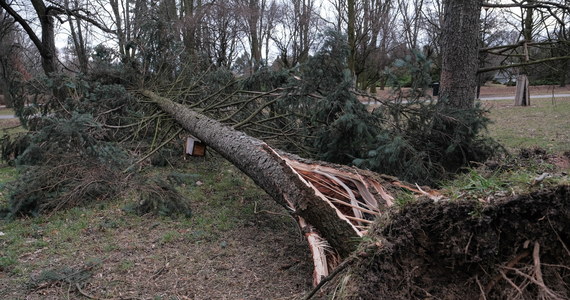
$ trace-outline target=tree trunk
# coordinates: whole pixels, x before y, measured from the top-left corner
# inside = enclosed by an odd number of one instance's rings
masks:
[[[356,66],[356,2],[353,0],[347,0],[347,8],[348,14],[347,12],[348,19],[347,26],[348,44],[349,48],[348,67],[353,77],[355,78]]]
[[[252,179],[281,205],[298,215],[310,221],[329,242],[334,249],[344,258],[356,248],[358,234],[353,225],[346,219],[339,219],[334,208],[320,199],[315,193],[287,163],[283,157],[265,143],[238,131],[232,129],[212,119],[193,111],[182,105],[165,98],[160,97],[150,92],[142,93],[158,104],[162,110],[172,115],[184,128],[218,152]]]
[[[0,0],[0,6],[18,22],[26,32],[40,53],[43,69],[46,75],[49,76],[53,73],[57,72],[57,59],[55,43],[54,24],[54,16],[50,13],[42,0],[31,0],[33,6],[39,19],[42,33],[41,40],[36,34],[29,24],[30,23],[12,9],[11,5],[4,0]]]
[[[11,95],[11,91],[9,87],[9,83],[7,81],[5,76],[1,76],[4,78],[0,78],[0,105],[4,105],[9,108],[13,107],[13,101]],[[0,66],[0,70],[4,69],[2,68],[4,67]]]
[[[568,70],[569,64],[569,60],[565,59],[567,60],[563,60],[562,65],[562,66],[560,69],[560,87],[566,87],[567,77]]]
[[[405,189],[419,195],[438,198],[438,194],[432,191],[426,191],[401,183],[395,178],[345,166],[336,165],[320,162],[308,161],[274,149],[262,141],[235,130],[192,110],[185,106],[159,96],[149,91],[140,92],[156,103],[164,111],[169,114],[185,129],[219,153],[251,178],[277,202],[288,210],[301,227],[310,245],[315,265],[315,284],[333,268],[342,258],[346,258],[357,246],[359,238],[365,234],[368,225],[373,223],[370,219],[381,214],[385,208],[393,204],[394,197],[387,192]]]
[[[258,70],[260,66],[261,62],[262,43],[261,38],[259,34],[259,29],[260,25],[259,22],[261,17],[261,9],[260,5],[259,0],[249,0],[248,5],[248,14],[246,18],[248,25],[250,43],[250,47],[252,64],[252,71],[254,72]]]
[[[523,74],[517,77],[516,85],[515,102],[515,106],[530,106],[529,87],[529,83],[527,75]]]
[[[529,88],[529,84],[527,74],[529,73],[528,68],[525,64],[520,69],[521,71],[520,75],[517,78],[516,85],[515,106],[530,106]],[[534,9],[532,8],[526,8],[525,11],[526,14],[524,18],[522,31],[524,40],[523,49],[523,62],[526,64],[530,61],[529,55],[528,44],[532,42],[532,37],[534,25],[533,13]],[[534,0],[529,0],[529,4],[534,4]]]
[[[447,99],[448,105],[462,109],[467,109],[473,107],[476,94],[478,61],[478,42],[480,15],[482,4],[482,0],[444,0],[444,19],[442,29],[441,43],[442,59],[442,69],[440,81],[440,99]]]
[[[39,49],[42,59],[42,66],[46,75],[50,76],[50,74],[57,72],[57,56],[55,44],[55,35],[54,18],[42,0],[33,0],[31,1],[39,19],[42,33],[41,44],[41,48]]]

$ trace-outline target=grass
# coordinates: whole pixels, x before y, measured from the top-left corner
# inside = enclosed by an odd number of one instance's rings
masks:
[[[271,203],[265,194],[248,178],[228,163],[218,159],[189,164],[189,168],[176,170],[180,174],[193,174],[180,183],[177,189],[191,201],[193,213],[192,217],[140,216],[128,213],[123,209],[132,199],[127,196],[109,203],[74,208],[51,215],[17,219],[12,221],[0,220],[0,270],[0,294],[2,294],[3,276],[7,276],[15,290],[20,284],[25,286],[31,274],[42,274],[53,269],[55,260],[56,267],[81,268],[87,261],[95,259],[102,261],[99,272],[114,274],[120,278],[136,270],[140,271],[142,265],[164,264],[165,257],[185,247],[187,252],[198,251],[187,258],[198,259],[202,256],[211,256],[211,246],[231,252],[228,234],[235,235],[260,218],[254,211],[255,201],[260,202],[261,209],[270,210],[265,203]],[[273,219],[270,225],[295,232],[291,218],[267,215]],[[16,177],[16,172],[14,168],[4,166],[0,171],[0,186]],[[166,176],[174,171],[165,168],[156,171]],[[0,206],[7,205],[6,199],[2,198]],[[6,189],[1,188],[3,196]],[[206,251],[199,249],[206,246]]]
[[[14,115],[14,110],[10,108],[11,109],[9,109],[3,108],[5,109],[0,109],[0,115]]]
[[[570,98],[558,98],[553,101],[550,99],[531,99],[531,107],[515,107],[512,100],[483,101],[484,105],[490,108],[490,117],[493,122],[489,128],[490,135],[510,150],[531,147],[541,147],[555,153],[570,151]]]
[[[535,153],[531,151],[525,151],[531,154],[521,155],[508,155],[502,158],[500,163],[496,165],[493,163],[482,165],[477,168],[472,168],[457,176],[452,180],[443,183],[441,187],[442,193],[452,200],[462,199],[463,200],[478,200],[482,202],[491,202],[495,199],[543,189],[550,186],[554,186],[562,184],[570,184],[570,176],[568,175],[570,168],[566,169],[551,163],[549,160],[552,155],[542,151]],[[549,174],[541,179],[537,179],[543,174]]]
[[[8,119],[0,119],[0,136],[5,135],[12,135],[24,132],[26,131],[20,124],[19,120],[16,118],[12,118]],[[0,109],[0,116],[5,115],[14,115],[14,111],[11,109]]]

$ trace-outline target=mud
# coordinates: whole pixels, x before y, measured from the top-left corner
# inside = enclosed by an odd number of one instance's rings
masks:
[[[371,238],[358,253],[360,258],[330,285],[326,293],[344,299],[570,299],[570,186],[559,186],[530,194],[513,197],[490,204],[470,201],[444,202],[435,203],[425,200],[411,204],[381,219],[372,230]]]

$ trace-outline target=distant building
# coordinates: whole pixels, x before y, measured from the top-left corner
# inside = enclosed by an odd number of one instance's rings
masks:
[[[499,83],[503,84],[507,84],[509,82],[515,82],[516,80],[516,75],[512,74],[509,70],[499,70],[495,75],[493,78],[493,81]]]

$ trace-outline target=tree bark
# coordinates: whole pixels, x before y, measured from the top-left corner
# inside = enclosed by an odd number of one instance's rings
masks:
[[[57,56],[55,44],[55,31],[54,18],[42,0],[33,0],[31,1],[39,19],[42,31],[42,46],[39,50],[42,58],[42,66],[46,75],[50,76],[50,74],[57,72]]]
[[[529,83],[527,75],[523,74],[522,74],[517,77],[516,83],[515,102],[515,106],[530,106],[529,85]]]
[[[38,50],[41,57],[43,70],[47,76],[57,71],[57,62],[55,42],[54,23],[53,16],[42,0],[31,0],[33,6],[39,19],[42,33],[42,38],[40,39],[35,33],[27,21],[15,11],[12,8],[5,0],[0,0],[0,7],[4,8],[8,14],[10,14],[23,28]]]
[[[242,171],[271,196],[274,200],[287,209],[300,226],[309,244],[315,268],[314,277],[315,285],[355,249],[359,242],[359,238],[366,234],[369,225],[373,223],[372,219],[382,214],[386,208],[394,204],[394,197],[389,191],[397,192],[403,189],[418,196],[426,196],[432,199],[442,199],[437,192],[400,182],[396,178],[351,167],[303,159],[274,149],[262,141],[249,136],[166,98],[161,97],[150,91],[145,90],[140,93],[155,102],[161,109],[175,119],[183,128],[219,153]]]
[[[173,117],[188,131],[214,149],[247,175],[281,205],[291,211],[293,215],[302,217],[313,225],[338,253],[342,257],[348,256],[355,248],[357,244],[358,233],[354,226],[345,218],[339,218],[337,210],[317,196],[315,192],[286,161],[283,157],[261,140],[256,139],[191,110],[184,106],[150,92],[146,91],[142,94],[157,103],[162,110],[168,113]]]
[[[456,108],[465,109],[473,107],[476,95],[478,60],[478,42],[480,15],[482,4],[482,0],[444,0],[444,19],[442,29],[441,43],[442,59],[442,69],[440,81],[440,99],[447,99],[449,105]]]
[[[347,3],[348,18],[347,27],[348,42],[349,48],[348,67],[353,77],[355,78],[356,70],[356,0],[348,0]]]
[[[516,84],[515,106],[529,106],[530,104],[528,74],[529,72],[526,64],[520,68],[521,72],[517,79]],[[528,44],[532,42],[532,37],[534,25],[534,20],[533,15],[534,13],[533,8],[525,8],[525,16],[523,22],[523,28],[522,32],[524,40],[523,47],[523,54],[524,52],[523,61],[524,63],[528,63],[530,60],[529,55]],[[530,5],[534,4],[535,0],[528,0]]]
[[[245,17],[247,22],[250,42],[250,46],[252,65],[252,71],[254,72],[258,70],[261,64],[261,60],[262,44],[261,37],[259,34],[259,30],[261,26],[260,21],[263,18],[262,13],[262,9],[261,5],[266,5],[258,0],[248,0],[247,7],[248,7],[247,14]]]

